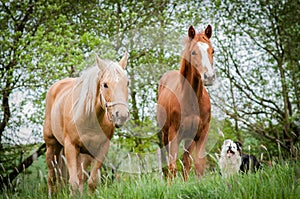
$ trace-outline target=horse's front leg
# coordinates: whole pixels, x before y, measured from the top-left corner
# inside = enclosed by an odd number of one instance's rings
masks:
[[[99,177],[98,178],[98,173],[100,173],[100,169],[102,165],[109,148],[110,140],[108,140],[104,143],[103,147],[102,145],[99,151],[98,150],[98,155],[95,157],[96,161],[92,161],[95,163],[92,166],[90,174],[88,181],[88,183],[89,191],[93,194],[97,186]]]
[[[72,188],[71,192],[73,195],[72,191],[77,192],[79,185],[79,179],[78,177],[79,173],[78,169],[80,169],[80,167],[78,168],[79,165],[77,164],[80,164],[79,155],[79,148],[74,145],[70,140],[68,137],[66,137],[64,143],[65,151],[65,155],[67,163],[67,167],[69,172],[69,182]]]
[[[206,164],[205,157],[205,146],[208,138],[209,124],[208,122],[203,128],[201,132],[198,133],[200,133],[200,137],[199,138],[196,142],[195,160],[195,171],[196,175],[200,178],[204,173],[205,169],[205,162]]]
[[[201,121],[199,116],[195,115],[191,115],[189,116],[184,118],[182,128],[182,132],[187,140],[186,140],[184,149],[183,160],[183,168],[182,170],[184,181],[188,181],[188,177],[191,167],[192,157],[191,159],[192,152],[195,147],[195,143],[194,139],[197,137],[197,133],[200,126],[201,128]]]
[[[169,128],[168,137],[169,143],[168,148],[168,152],[169,152],[168,156],[169,160],[169,168],[168,179],[171,180],[172,178],[176,177],[177,168],[176,163],[176,162],[178,155],[179,141],[180,141],[177,134],[177,130],[172,126]],[[169,185],[170,183],[170,181],[169,180]]]
[[[90,166],[92,161],[92,157],[90,155],[86,154],[80,154],[80,159],[81,163],[80,166],[81,168],[79,174],[79,188],[80,192],[83,192],[84,183],[89,175],[88,176],[88,172],[87,170],[88,166]]]

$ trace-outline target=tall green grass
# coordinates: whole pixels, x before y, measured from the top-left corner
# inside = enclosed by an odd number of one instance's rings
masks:
[[[207,171],[201,180],[196,179],[191,171],[189,182],[184,183],[180,175],[172,181],[170,188],[167,182],[159,173],[138,174],[119,173],[115,180],[111,180],[109,175],[104,177],[93,195],[88,192],[86,186],[83,195],[79,194],[71,198],[132,198],[136,199],[151,198],[185,198],[183,199],[192,198],[252,198],[300,198],[300,162],[281,162],[273,165],[272,167],[266,166],[256,173],[252,173],[243,175],[241,174],[225,179],[220,176],[218,171]],[[46,172],[43,160],[39,160],[34,167],[32,167],[28,174],[20,175],[14,192],[8,191],[1,193],[0,198],[48,198],[48,192],[46,178]],[[53,198],[70,198],[69,187],[63,187]]]

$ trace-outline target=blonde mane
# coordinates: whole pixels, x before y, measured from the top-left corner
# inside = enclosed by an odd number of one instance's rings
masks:
[[[75,80],[75,84],[73,88],[73,100],[72,111],[74,111],[74,121],[78,121],[78,119],[84,116],[89,117],[91,113],[95,112],[95,107],[97,98],[103,97],[105,96],[97,96],[99,87],[99,81],[104,82],[112,82],[117,81],[121,76],[126,75],[125,72],[117,62],[105,61],[106,65],[105,70],[101,71],[97,65],[94,65],[83,72],[83,74]]]

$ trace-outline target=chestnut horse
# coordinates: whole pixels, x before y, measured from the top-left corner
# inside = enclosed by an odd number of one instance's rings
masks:
[[[89,190],[94,191],[97,185],[98,179],[97,173],[101,166],[108,151],[110,139],[113,137],[114,127],[120,127],[129,119],[128,100],[128,79],[125,70],[127,59],[127,52],[119,63],[101,60],[96,54],[96,64],[83,73],[80,77],[63,79],[52,85],[47,93],[46,100],[46,107],[44,127],[44,138],[46,145],[46,160],[49,172],[48,179],[49,194],[51,194],[54,190],[57,179],[55,168],[61,158],[59,158],[60,150],[64,150],[69,176],[69,182],[72,187],[72,191],[76,192],[78,190],[83,191],[82,165],[84,160],[80,160],[80,153],[88,154],[93,158],[95,163],[91,169],[90,175],[88,181]]]
[[[202,176],[205,169],[205,145],[207,140],[211,116],[211,109],[210,98],[206,89],[204,86],[212,85],[216,77],[213,67],[213,48],[210,41],[212,34],[212,28],[209,24],[204,31],[196,34],[195,29],[190,25],[188,32],[188,37],[181,62],[180,69],[165,73],[160,80],[158,90],[158,99],[157,118],[159,126],[161,129],[161,143],[165,146],[168,153],[168,158],[169,170],[167,174],[168,179],[175,177],[177,169],[176,164],[180,142],[185,138],[185,145],[183,157],[183,176],[185,181],[187,181],[189,172],[191,167],[191,154],[194,148],[196,148],[194,158],[195,172],[198,177]]]

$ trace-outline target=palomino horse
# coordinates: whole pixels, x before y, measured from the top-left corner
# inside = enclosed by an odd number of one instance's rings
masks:
[[[83,189],[82,174],[82,165],[84,162],[80,160],[80,153],[87,153],[95,159],[95,163],[91,169],[90,175],[88,181],[89,189],[93,192],[97,186],[98,178],[97,173],[101,166],[108,151],[110,139],[113,137],[114,127],[121,127],[129,118],[129,112],[127,103],[128,99],[128,79],[126,75],[125,69],[127,62],[127,52],[119,63],[101,60],[96,54],[96,65],[90,68],[77,78],[72,78],[64,79],[52,85],[47,94],[46,99],[46,109],[44,127],[44,138],[46,145],[46,160],[49,171],[48,176],[49,195],[54,191],[56,180],[56,175],[54,166],[59,160],[60,151],[64,149],[69,176],[69,182],[76,193],[79,187],[81,193]]]
[[[194,148],[196,148],[194,158],[195,172],[198,177],[202,176],[205,169],[205,146],[207,139],[211,114],[211,109],[210,98],[204,85],[212,85],[216,77],[213,67],[213,49],[210,40],[212,33],[212,28],[209,24],[204,31],[196,34],[195,29],[190,25],[188,32],[188,37],[181,62],[180,70],[169,71],[163,75],[159,82],[158,97],[157,120],[162,133],[161,138],[161,143],[165,146],[168,153],[168,157],[169,171],[167,177],[171,178],[176,176],[176,163],[178,152],[180,142],[185,139],[185,145],[183,157],[183,176],[185,181],[187,181],[189,172],[191,167],[191,154]]]

